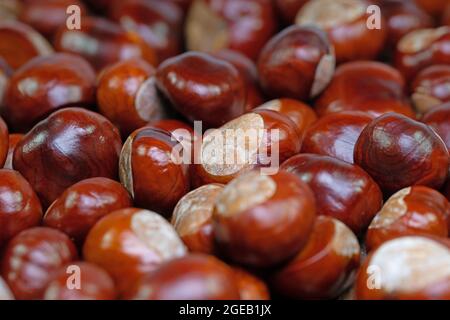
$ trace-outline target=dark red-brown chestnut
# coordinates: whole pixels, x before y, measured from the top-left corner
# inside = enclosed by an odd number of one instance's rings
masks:
[[[270,294],[269,289],[265,282],[261,279],[257,277],[249,272],[239,267],[233,267],[234,274],[239,291],[240,295],[240,300],[270,300]]]
[[[19,141],[23,138],[24,134],[9,134],[8,140],[9,142],[8,147],[8,151],[4,166],[5,169],[13,169],[13,155],[15,148]]]
[[[436,133],[440,136],[446,145],[450,153],[450,102],[443,104],[435,107],[429,111],[423,116],[422,121],[433,129],[434,129]]]
[[[8,128],[6,124],[0,116],[0,168],[4,166],[6,159],[8,155],[9,147],[9,134]]]

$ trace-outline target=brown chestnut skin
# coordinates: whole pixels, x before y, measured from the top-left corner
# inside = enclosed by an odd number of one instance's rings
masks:
[[[442,17],[442,20],[441,25],[446,26],[450,26],[450,5],[447,5],[446,9]]]
[[[331,156],[349,163],[353,163],[353,159],[354,147],[358,138],[365,126],[373,120],[373,117],[366,113],[355,111],[344,111],[328,114],[321,118],[307,130],[302,145],[302,153],[310,153]]]
[[[77,256],[76,248],[67,235],[57,230],[44,227],[35,227],[23,231],[14,237],[7,245],[2,260],[2,275],[12,291],[16,299],[24,300],[41,299],[48,284],[52,279],[59,268],[72,261],[76,260]]]
[[[278,112],[270,110],[255,110],[231,121],[220,128],[206,133],[203,139],[200,150],[196,153],[195,164],[191,166],[191,183],[196,187],[210,183],[219,183],[226,184],[241,173],[256,168],[266,167],[277,168],[283,161],[300,152],[301,146],[301,140],[297,132],[295,124],[289,117]],[[277,132],[272,130],[278,130],[278,137],[274,134]],[[233,139],[232,144],[229,139]]]
[[[246,94],[244,79],[237,69],[229,63],[205,53],[195,52],[188,52],[169,59],[159,65],[156,74],[156,85],[172,104],[174,108],[191,121],[202,121],[204,128],[217,127],[243,114],[245,110]]]
[[[450,54],[447,49],[450,41],[450,26],[444,26],[437,28],[419,29],[406,34],[398,43],[394,58],[394,67],[401,72],[407,80],[413,80],[417,73],[429,66],[437,64],[450,64]]]
[[[0,169],[0,247],[7,243],[7,241],[23,230],[36,226],[40,223],[42,216],[42,209],[38,198],[29,183],[16,171],[5,169]]]
[[[128,31],[137,33],[155,50],[159,63],[168,58],[176,55],[181,52],[181,39],[183,15],[181,9],[176,5],[167,1],[153,0],[133,0],[129,1],[115,1],[111,8],[109,16],[115,21],[121,24]]]
[[[386,241],[402,236],[427,234],[445,238],[449,235],[448,224],[450,213],[450,205],[445,197],[437,191],[424,186],[414,186],[400,190],[390,197],[377,214],[369,226],[366,236],[365,244],[368,251],[376,248]]]
[[[240,296],[238,287],[232,269],[224,263],[214,257],[200,254],[191,254],[167,262],[162,265],[152,273],[143,278],[134,285],[125,295],[125,299],[134,300],[239,300]]]
[[[281,169],[294,174],[305,183],[307,183],[313,192],[316,200],[317,214],[322,215],[330,216],[339,220],[346,224],[354,233],[359,234],[365,230],[372,219],[381,208],[383,198],[379,187],[371,177],[358,166],[328,156],[309,154],[299,154],[289,159],[282,164]]]
[[[267,102],[261,105],[254,110],[272,110],[280,113],[287,116],[293,121],[296,126],[297,132],[299,136],[303,139],[307,130],[317,121],[317,116],[315,112],[311,107],[300,101],[292,99],[286,98],[279,99],[275,99]]]
[[[19,0],[4,0],[0,2],[0,21],[7,21],[16,20],[23,8],[22,2]]]
[[[414,0],[417,5],[424,9],[427,12],[432,15],[439,16],[443,11],[448,3],[448,1],[446,0]]]
[[[191,253],[194,252],[209,254],[214,254],[216,251],[214,240],[214,235],[212,218],[215,202],[225,186],[218,184],[208,184],[191,191],[180,199],[173,211],[171,222],[177,232]]]
[[[18,18],[25,23],[36,29],[40,34],[44,35],[47,39],[51,40],[54,35],[56,30],[62,25],[66,25],[66,22],[69,16],[66,12],[68,7],[72,5],[76,5],[80,8],[82,17],[83,19],[85,17],[86,11],[85,5],[79,0],[40,0],[38,1],[28,1],[23,7]]]
[[[296,17],[296,24],[301,25],[313,25],[322,29],[327,33],[329,38],[335,49],[337,62],[341,63],[356,60],[372,59],[376,58],[383,48],[387,34],[387,29],[383,17],[381,17],[381,28],[368,29],[367,24],[371,14],[366,11],[370,3],[364,0],[319,0],[307,2],[298,13]]]
[[[8,155],[9,145],[9,137],[8,132],[9,134],[8,128],[6,124],[0,116],[0,167],[3,167],[4,164]]]
[[[149,64],[140,58],[136,58],[118,62],[103,70],[98,79],[97,96],[99,111],[113,123],[118,127],[124,137],[126,137],[135,130],[146,125],[148,122],[158,120],[165,117],[165,113],[162,102],[158,94],[155,84],[155,69]]]
[[[189,171],[189,164],[186,164],[183,159],[174,158],[175,147],[182,146],[184,150],[184,145],[178,143],[170,133],[164,130],[148,127],[144,127],[133,132],[125,142],[120,156],[119,171],[120,180],[134,199],[134,205],[154,211],[169,217],[180,198],[186,194],[190,188]]]
[[[276,19],[274,15],[274,10],[270,0],[194,0],[187,15],[185,29],[186,43],[188,50],[208,52],[215,52],[222,49],[230,49],[243,53],[252,60],[256,60],[263,46],[270,38],[276,30]]]
[[[303,6],[303,5],[309,1],[310,0],[274,0],[274,4],[277,11],[282,20],[285,24],[289,25],[295,22],[296,15]]]
[[[155,51],[137,34],[133,32],[128,32],[119,25],[103,18],[91,17],[82,17],[80,30],[70,30],[65,26],[61,26],[57,32],[53,42],[55,50],[79,55],[85,58],[98,71],[110,64],[123,60],[134,58],[141,58],[153,65],[157,65],[157,59]]]
[[[363,300],[450,300],[450,242],[436,238],[432,238],[420,236],[404,236],[386,242],[368,256],[358,273],[355,285],[355,293],[356,299]]]
[[[128,208],[112,212],[96,223],[87,236],[83,249],[84,260],[95,264],[106,270],[113,278],[120,293],[124,292],[136,281],[144,275],[154,271],[157,266],[166,261],[185,255],[186,249],[183,243],[169,222],[155,212],[134,208]]]
[[[9,141],[8,148],[8,153],[5,161],[4,168],[7,169],[13,169],[13,155],[15,148],[19,141],[23,138],[24,134],[9,134],[8,141]]]
[[[261,86],[267,95],[275,98],[284,97],[302,100],[306,100],[315,97],[325,89],[331,79],[334,72],[335,64],[334,51],[325,33],[318,28],[307,26],[292,26],[285,29],[272,38],[263,48],[258,60],[258,68]]]
[[[422,121],[433,129],[442,139],[450,153],[450,102],[443,104],[433,108],[433,109],[426,113],[422,119]]]
[[[46,208],[62,194],[64,190],[79,181],[93,177],[104,177],[113,179],[117,177],[121,140],[118,130],[105,118],[99,114],[80,108],[65,108],[54,113],[34,127],[16,146],[13,157],[13,167],[23,175],[30,183],[38,195],[44,208]]]
[[[240,300],[270,300],[270,293],[268,288],[265,282],[259,278],[255,276],[249,272],[239,267],[234,267],[233,269],[237,285],[239,290],[240,296]]]
[[[99,219],[113,211],[132,206],[132,200],[126,189],[120,183],[107,178],[97,177],[80,181],[66,189],[62,195],[48,208],[42,223],[46,226],[58,229],[66,234],[79,244],[83,243],[86,236],[89,231]]]
[[[158,120],[150,122],[147,126],[153,127],[164,130],[170,133],[176,140],[180,142],[184,140],[192,140],[195,134],[194,129],[189,125],[182,121],[174,119],[161,119],[163,120]]]
[[[11,68],[1,56],[0,57],[0,109],[3,105],[3,101],[5,92],[9,82],[9,80],[12,75],[13,71]]]
[[[422,114],[443,103],[450,102],[450,65],[433,65],[422,70],[415,78],[411,88],[412,94],[411,98],[417,111]]]
[[[15,70],[22,66],[33,58],[39,56],[44,56],[52,54],[53,50],[51,46],[44,37],[28,25],[15,21],[9,21],[3,22],[0,23],[0,37],[2,40],[0,44],[0,55],[6,62],[11,67]]]
[[[354,151],[354,162],[365,170],[378,184],[387,196],[406,187],[414,185],[422,185],[437,189],[443,185],[446,179],[449,165],[449,153],[443,141],[431,128],[426,125],[396,113],[389,113],[375,119],[364,128],[356,143]]]
[[[316,219],[313,230],[306,245],[293,259],[276,271],[272,278],[272,283],[276,291],[285,296],[296,299],[331,299],[335,298],[347,288],[353,280],[360,262],[360,248],[357,237],[347,226],[338,220],[330,217],[321,216]]]
[[[116,298],[117,294],[113,280],[106,271],[93,264],[84,262],[72,262],[58,270],[53,280],[47,285],[43,298],[46,300],[112,300]],[[79,281],[73,279],[76,274],[80,276]],[[68,285],[74,286],[69,289]]]
[[[379,62],[371,61],[356,61],[343,64],[338,67],[330,84],[318,99],[315,104],[315,110],[319,117],[332,113],[347,111],[357,111],[364,112],[376,117],[388,112],[395,112],[403,114],[410,117],[414,117],[414,113],[406,98],[405,81],[400,73],[391,66]]]
[[[214,231],[216,240],[223,253],[234,262],[254,267],[270,267],[282,262],[291,257],[305,245],[312,229],[316,213],[316,207],[313,194],[310,188],[293,174],[281,171],[273,175],[264,175],[255,170],[240,175],[226,186],[216,201],[213,216]]]
[[[7,300],[14,300],[14,297],[10,289],[1,276],[0,279],[0,301]]]
[[[11,77],[9,85],[5,93],[4,103],[5,105],[1,110],[2,115],[7,123],[15,130],[21,132],[25,132],[32,128],[36,123],[44,118],[53,111],[64,107],[76,105],[81,107],[88,106],[95,103],[95,72],[85,60],[78,56],[67,54],[55,54],[49,56],[34,58],[21,68]]]

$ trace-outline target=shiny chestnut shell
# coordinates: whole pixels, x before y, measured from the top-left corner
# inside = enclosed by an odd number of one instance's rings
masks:
[[[25,135],[21,134],[9,134],[8,141],[8,151],[4,166],[5,169],[13,169],[13,163],[12,165],[14,151],[16,146],[23,137]]]
[[[237,285],[239,290],[240,296],[240,300],[270,300],[270,295],[269,288],[263,280],[249,272],[243,269],[238,267],[234,267],[233,270]]]
[[[8,155],[9,145],[9,141],[8,128],[6,124],[0,116],[0,169],[4,165]]]
[[[446,145],[448,150],[450,150],[450,102],[443,104],[438,106],[426,113],[422,119],[422,121],[433,129],[434,129],[436,133],[440,136]]]

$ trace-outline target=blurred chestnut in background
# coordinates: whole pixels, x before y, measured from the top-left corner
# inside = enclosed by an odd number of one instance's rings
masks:
[[[368,229],[365,242],[367,250],[371,250],[376,248],[383,243],[394,238],[411,235],[422,235],[427,234],[445,238],[449,235],[450,217],[450,205],[445,197],[437,191],[424,186],[414,186],[400,190],[389,198],[379,213],[375,216]]]
[[[297,100],[286,98],[282,98],[269,101],[261,105],[254,110],[270,110],[278,112],[288,117],[293,121],[296,126],[297,132],[299,136],[302,140],[306,133],[309,128],[317,121],[317,117],[313,109],[309,106],[304,103]]]
[[[1,117],[0,118],[0,169],[4,165],[8,154],[9,146],[9,141],[8,128],[7,126]]]
[[[0,37],[2,40],[0,43],[0,57],[4,59],[8,65],[14,69],[17,69],[33,58],[39,56],[43,56],[52,54],[53,50],[51,46],[44,37],[28,25],[15,21],[5,22],[1,21],[0,24]]]
[[[23,138],[24,134],[9,134],[9,138],[8,139],[9,143],[8,147],[8,151],[5,163],[4,164],[4,168],[7,169],[13,169],[13,155],[15,148],[19,141]]]
[[[387,34],[387,30],[383,17],[380,17],[380,24],[379,28],[368,28],[371,14],[368,10],[369,2],[362,0],[316,0],[307,2],[298,13],[296,17],[296,24],[301,25],[313,25],[322,29],[327,32],[330,41],[333,45],[336,52],[336,60],[341,63],[347,61],[376,58],[383,48]]]
[[[243,269],[238,267],[234,267],[233,269],[237,285],[239,290],[240,296],[240,300],[270,300],[270,295],[269,290],[266,284],[259,278],[255,276],[247,271]]]
[[[209,183],[227,183],[241,173],[256,167],[264,167],[264,169],[271,170],[289,157],[300,152],[301,140],[297,132],[295,123],[287,116],[275,111],[262,109],[245,114],[229,122],[218,129],[206,133],[199,151],[196,155],[195,164],[191,166],[191,178],[193,186],[198,186]]]
[[[450,53],[447,48],[450,44],[450,27],[443,26],[435,29],[421,29],[413,31],[405,35],[398,43],[394,59],[394,65],[404,76],[408,80],[413,80],[417,73],[429,66],[437,64],[450,64]]]
[[[443,11],[448,3],[448,1],[446,0],[414,0],[417,4],[427,12],[432,15],[439,16]]]
[[[113,179],[117,177],[119,157],[121,146],[121,140],[118,130],[104,117],[96,113],[78,108],[66,108],[52,114],[29,131],[17,145],[13,156],[13,167],[17,170],[29,181],[41,200],[43,207],[46,208],[63,193],[65,189],[79,181],[92,177],[105,177]]]
[[[209,184],[198,188],[190,192],[181,198],[173,211],[171,222],[177,232],[187,247],[191,252],[196,252],[212,254],[215,253],[214,233],[213,229],[212,218],[215,202],[223,189],[223,185],[217,184]]]
[[[330,217],[320,216],[316,220],[312,233],[306,245],[293,259],[276,271],[272,278],[272,282],[275,290],[284,296],[295,299],[330,299],[335,298],[351,284],[358,268],[360,259],[360,248],[357,237],[347,226],[338,220]]]
[[[258,68],[261,86],[266,94],[272,97],[286,97],[301,100],[307,100],[316,96],[322,92],[328,84],[334,74],[335,62],[334,51],[325,33],[319,29],[312,27],[292,26],[285,29],[269,40],[262,50],[258,60]]]
[[[81,30],[69,30],[65,25],[60,27],[55,36],[54,45],[57,51],[67,52],[79,55],[85,58],[98,71],[108,65],[118,61],[133,58],[141,58],[153,65],[157,65],[157,58],[153,49],[137,34],[133,32],[128,32],[119,25],[103,18],[93,17],[84,17],[81,21]]]
[[[330,216],[339,220],[344,223],[357,234],[363,232],[382,205],[382,194],[378,186],[372,178],[358,166],[328,156],[309,154],[299,154],[289,159],[282,164],[281,169],[293,173],[304,182],[307,183],[313,192],[316,200],[317,214],[322,215]]]
[[[129,31],[138,33],[142,38],[151,47],[155,50],[159,63],[168,58],[176,55],[180,53],[181,49],[182,21],[183,16],[180,8],[176,5],[168,1],[152,0],[128,0],[126,1],[115,1],[111,8],[109,16],[115,21],[121,24],[123,28]]]
[[[152,273],[144,277],[133,286],[125,296],[126,299],[139,300],[239,300],[240,296],[238,287],[231,268],[219,260],[211,256],[195,254],[191,254],[168,262],[162,265]]]
[[[97,177],[80,181],[66,189],[62,195],[48,208],[43,220],[43,225],[58,229],[74,239],[77,244],[82,244],[87,234],[97,221],[111,212],[120,209],[132,206],[132,201],[126,189],[120,183],[106,178]]]
[[[286,25],[294,23],[297,14],[304,4],[308,2],[310,0],[274,0],[274,4],[276,9],[277,9],[277,12],[282,19],[282,20]]]
[[[83,247],[83,253],[85,261],[93,263],[103,268],[113,277],[120,292],[125,290],[142,276],[152,271],[163,262],[182,256],[186,253],[186,249],[173,227],[162,217],[155,212],[134,208],[129,208],[112,212],[103,218],[90,230]]]
[[[20,13],[19,18],[21,21],[36,29],[40,34],[44,35],[47,39],[51,40],[59,26],[65,25],[69,15],[67,12],[68,7],[74,5],[79,7],[81,12],[81,20],[86,16],[86,9],[83,3],[78,0],[40,0],[38,1],[27,1]]]
[[[354,153],[354,162],[363,168],[379,185],[384,192],[389,195],[406,187],[414,185],[424,185],[438,190],[446,180],[449,164],[449,154],[443,141],[431,128],[426,125],[396,113],[389,113],[375,119],[365,127],[356,143]]]
[[[1,276],[0,279],[0,301],[5,300],[14,300],[14,297],[10,289]]]
[[[246,96],[246,91],[244,79],[237,69],[231,64],[208,54],[197,52],[189,52],[166,60],[158,67],[156,75],[156,84],[172,104],[174,108],[191,121],[202,121],[205,128],[217,127],[243,114],[245,110]]]
[[[422,114],[439,105],[446,102],[450,102],[450,65],[433,65],[422,70],[415,78],[411,88],[412,94],[412,99],[417,112]]]
[[[263,46],[270,38],[276,30],[276,20],[273,7],[270,0],[194,0],[186,18],[185,33],[187,49],[196,51],[213,52],[226,48],[238,51],[244,54],[253,60],[256,60]]]
[[[446,145],[450,153],[450,102],[449,102],[436,107],[435,107],[424,115],[422,121],[433,129],[434,129],[436,133],[440,136]]]
[[[23,230],[39,225],[42,217],[42,209],[38,198],[29,183],[16,171],[5,169],[0,169],[0,247],[7,243],[7,241]]]
[[[367,113],[375,117],[388,112],[395,112],[403,114],[410,117],[415,117],[412,109],[408,103],[405,93],[405,82],[401,74],[391,66],[379,62],[371,61],[356,61],[343,64],[338,67],[330,84],[318,99],[315,104],[315,109],[319,117],[332,113],[344,111],[359,111]]]
[[[160,129],[148,127],[144,127],[133,132],[128,138],[124,144],[120,157],[119,171],[120,179],[122,183],[133,197],[135,205],[141,207],[155,211],[167,217],[171,215],[172,211],[177,203],[190,189],[189,172],[189,163],[185,162],[184,151],[184,145],[180,144],[173,138],[169,132]]]
[[[3,103],[4,95],[9,82],[9,80],[12,75],[13,71],[3,58],[0,55],[0,108],[2,107]]]
[[[354,111],[343,111],[341,112],[333,113],[326,115],[313,124],[306,132],[302,147],[302,153],[309,153],[327,155],[353,164],[353,159],[354,147],[359,136],[366,125],[372,121],[373,117],[366,113]]]
[[[442,21],[441,24],[443,25],[450,26],[450,4],[448,4],[444,13],[442,17]]]
[[[48,284],[53,278],[58,269],[77,258],[76,249],[74,245],[66,235],[60,231],[49,228],[41,227],[35,227],[23,231],[14,237],[7,245],[2,260],[2,275],[13,292],[16,299],[42,299],[45,290]]]
[[[264,175],[255,170],[240,175],[226,186],[216,201],[213,217],[216,241],[226,256],[236,262],[255,267],[270,267],[282,262],[291,257],[305,245],[312,229],[316,213],[314,196],[309,187],[294,175],[286,172],[281,171],[273,175]]]
[[[450,299],[450,246],[433,239],[417,236],[407,236],[394,239],[384,243],[366,259],[358,274],[355,286],[356,299],[373,300],[446,300]]]
[[[13,130],[20,131],[27,131],[39,121],[52,112],[60,108],[74,105],[81,106],[87,106],[95,103],[95,73],[88,63],[80,57],[68,54],[55,54],[49,56],[34,58],[19,70],[11,77],[9,85],[5,93],[4,106],[0,109],[5,120]]]
[[[137,58],[118,62],[104,69],[100,75],[98,80],[97,99],[99,110],[102,114],[118,127],[124,137],[127,137],[133,131],[146,125],[148,122],[161,119],[165,113],[162,102],[158,94],[155,84],[155,71],[153,67],[143,60]]]
[[[53,279],[46,288],[43,298],[46,300],[110,300],[115,299],[117,295],[115,289],[113,280],[104,270],[93,264],[82,262],[72,262],[72,263],[63,267],[56,271]],[[74,274],[80,275],[76,283],[73,279]],[[70,288],[71,285],[76,288]]]
[[[22,10],[23,5],[21,1],[19,0],[2,0],[0,3],[0,21],[16,20],[19,14]]]

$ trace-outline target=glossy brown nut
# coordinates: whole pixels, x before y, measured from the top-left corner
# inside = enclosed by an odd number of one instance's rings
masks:
[[[86,9],[83,3],[78,0],[40,0],[38,1],[28,1],[23,7],[19,15],[19,19],[37,30],[40,34],[44,35],[47,39],[51,40],[58,27],[65,25],[69,15],[67,12],[69,6],[74,5],[80,8],[81,17],[84,18],[86,14]]]
[[[422,70],[415,78],[411,89],[412,93],[411,97],[417,111],[422,114],[439,105],[446,102],[450,102],[450,65],[433,65]]]
[[[265,282],[252,274],[239,267],[234,267],[233,269],[236,281],[240,294],[240,300],[270,300],[270,293],[268,288]]]
[[[431,128],[426,125],[396,113],[389,113],[375,119],[365,127],[357,141],[354,152],[354,162],[363,168],[378,184],[383,191],[388,195],[407,187],[414,185],[424,185],[438,190],[446,181],[449,164],[449,154],[443,141]]]
[[[93,105],[95,102],[95,73],[88,63],[83,59],[74,55],[64,54],[55,54],[48,56],[35,58],[22,67],[11,77],[9,85],[5,94],[4,103],[5,105],[1,112],[6,122],[14,129],[18,131],[27,131],[39,121],[52,112],[63,107],[74,105],[83,106]]]
[[[214,53],[214,56],[218,58],[226,61],[232,64],[241,74],[245,81],[247,94],[245,111],[250,111],[258,106],[263,103],[264,99],[263,94],[259,86],[258,77],[258,71],[255,63],[249,58],[240,52],[227,49],[224,49]]]
[[[155,72],[154,68],[142,59],[129,59],[131,60],[120,61],[103,70],[98,80],[97,96],[97,100],[100,112],[118,127],[124,137],[126,137],[135,130],[142,127],[151,121],[158,120],[164,117],[165,113],[162,102],[158,94],[155,84]]]
[[[306,245],[293,259],[276,271],[272,279],[273,286],[279,293],[290,298],[301,299],[330,299],[335,298],[347,288],[353,280],[360,262],[360,248],[357,237],[347,226],[338,220],[330,217],[320,216],[316,220],[312,233]]]
[[[119,25],[103,18],[83,17],[80,30],[70,30],[65,26],[61,26],[55,35],[54,44],[56,50],[75,54],[85,57],[98,72],[106,66],[121,60],[136,58],[141,58],[153,65],[157,65],[157,58],[153,49],[139,36],[132,32],[128,32]]]
[[[17,145],[13,157],[13,167],[17,170],[29,181],[41,200],[45,209],[69,187],[79,181],[93,177],[105,177],[113,179],[117,177],[121,140],[118,130],[104,117],[96,113],[78,108],[65,108],[54,113],[34,127]]]
[[[8,244],[3,255],[2,266],[2,275],[8,284],[17,299],[42,299],[45,289],[59,268],[76,259],[77,255],[76,248],[69,238],[62,232],[50,228],[40,227],[36,227],[23,231],[14,237]]]
[[[383,48],[387,33],[384,20],[381,16],[381,28],[368,28],[367,24],[371,14],[368,10],[369,2],[362,0],[319,0],[317,1],[310,1],[303,6],[296,16],[296,24],[301,25],[313,25],[322,29],[327,32],[329,38],[335,49],[337,62],[343,62],[355,60],[373,59],[376,58]]]
[[[99,219],[113,211],[128,207],[132,207],[132,201],[126,189],[118,182],[105,178],[97,177],[83,180],[69,187],[64,192],[48,209],[42,222],[46,226],[58,229],[74,239],[76,243],[82,244],[88,232],[95,224]]]
[[[191,178],[193,186],[198,186],[210,183],[219,183],[226,184],[241,173],[256,168],[277,168],[279,164],[291,156],[300,152],[301,140],[297,133],[295,123],[286,116],[278,112],[270,110],[255,110],[231,121],[220,128],[206,133],[204,137],[198,155],[196,152],[195,164],[191,166]]]
[[[412,80],[420,71],[429,66],[436,64],[450,64],[450,54],[447,49],[450,42],[450,27],[443,26],[435,29],[421,29],[413,31],[405,35],[398,43],[395,54],[394,61],[394,65],[404,76],[408,80]]]
[[[358,274],[355,286],[356,299],[375,300],[445,300],[450,300],[450,244],[419,236],[407,236],[394,239],[384,243],[366,259]]]
[[[8,151],[8,152],[4,166],[5,169],[13,169],[13,154],[16,146],[23,137],[25,135],[21,134],[10,134],[8,140],[9,140]]]
[[[366,113],[354,111],[344,111],[328,114],[321,118],[308,129],[303,140],[302,149],[302,153],[310,153],[330,156],[353,164],[354,147],[359,136],[366,125],[372,121],[373,117]]]
[[[309,187],[294,175],[286,172],[281,171],[273,175],[263,175],[257,171],[252,171],[242,174],[228,184],[218,198],[216,202],[213,216],[215,237],[218,244],[226,256],[236,262],[256,267],[271,267],[291,257],[305,245],[312,229],[316,213],[316,208],[313,194]]]
[[[176,5],[167,1],[153,0],[133,0],[129,1],[115,1],[111,8],[109,16],[115,21],[121,24],[128,31],[137,33],[155,50],[159,63],[168,58],[179,54],[181,50],[181,40],[183,16],[181,9]]]
[[[180,199],[175,208],[172,215],[171,222],[177,232],[189,250],[189,251],[210,254],[214,254],[216,251],[214,240],[214,235],[212,219],[215,201],[223,190],[223,185],[217,184],[207,184],[190,192]]]
[[[133,198],[136,206],[155,211],[167,217],[169,217],[180,198],[188,192],[190,187],[189,174],[189,163],[185,163],[183,155],[184,150],[184,146],[176,141],[169,132],[151,127],[144,127],[133,132],[128,138],[124,144],[120,157],[119,172],[120,179]]]
[[[113,280],[104,270],[93,264],[85,262],[73,262],[61,268],[56,273],[54,278],[48,285],[43,296],[44,300],[111,300],[115,299],[117,295]],[[79,276],[79,279],[74,279],[75,276]]]
[[[0,169],[0,247],[7,243],[7,241],[23,230],[36,226],[40,223],[42,216],[42,209],[38,198],[28,182],[16,171],[5,169]]]
[[[322,215],[330,216],[343,222],[358,235],[364,231],[372,219],[382,206],[382,194],[378,186],[372,178],[358,166],[328,156],[309,154],[300,154],[291,158],[282,164],[281,169],[293,173],[303,181],[307,183],[313,192],[316,200],[317,214]]]
[[[187,47],[190,50],[209,52],[214,52],[226,48],[238,51],[244,54],[253,60],[256,60],[262,48],[274,33],[276,29],[276,21],[274,15],[274,11],[270,0],[194,0],[186,18],[185,32]]]
[[[395,112],[403,114],[410,117],[415,117],[412,109],[408,103],[405,94],[405,82],[401,74],[392,67],[382,63],[373,61],[357,61],[344,64],[338,67],[330,84],[315,103],[315,109],[319,117],[332,113],[347,111],[359,111],[364,112],[376,117],[388,112]]]
[[[156,75],[156,83],[158,87],[178,111],[191,121],[202,121],[204,128],[218,127],[244,113],[246,94],[244,80],[239,72],[232,64],[204,53],[194,52],[189,52],[166,60],[158,67]]]
[[[163,119],[161,120],[153,121],[148,124],[148,126],[164,130],[168,132],[179,142],[188,141],[192,142],[195,137],[195,132],[193,128],[189,125],[179,120],[171,119]]]
[[[440,136],[446,145],[450,153],[450,102],[449,102],[436,107],[435,107],[424,115],[422,121],[433,129],[434,129],[436,133]]]
[[[438,16],[438,15],[442,14],[443,11],[448,3],[448,1],[446,0],[414,0],[417,4],[430,14]]]
[[[0,301],[7,300],[14,300],[14,297],[10,289],[1,276],[0,279]]]
[[[83,252],[85,261],[96,264],[106,270],[114,279],[118,289],[121,293],[142,276],[152,271],[162,262],[185,255],[186,249],[173,227],[161,216],[153,212],[136,208],[120,209],[109,214],[99,221],[90,231],[84,244]]]
[[[168,262],[162,265],[152,273],[145,277],[134,285],[125,296],[125,299],[140,300],[239,300],[239,290],[231,268],[219,260],[211,256],[196,254],[192,254]]]
[[[0,43],[0,55],[13,69],[17,69],[35,57],[49,55],[53,53],[53,49],[46,39],[35,30],[29,26],[17,21],[3,22],[0,23],[0,37],[2,40]]]
[[[288,117],[293,121],[296,126],[297,132],[299,136],[303,139],[307,131],[317,120],[317,116],[314,110],[310,107],[304,103],[297,100],[286,98],[282,98],[269,101],[259,106],[256,110],[262,110],[260,109],[276,111]]]
[[[279,15],[282,19],[283,22],[288,25],[294,23],[297,14],[304,4],[308,2],[310,0],[274,0],[274,4],[277,10]]]
[[[427,234],[445,238],[449,235],[448,224],[450,213],[450,205],[445,197],[435,190],[422,186],[414,186],[400,190],[389,198],[379,213],[375,216],[368,229],[365,242],[367,250],[372,250],[378,247],[383,243],[394,238],[411,235],[420,235]]]
[[[325,33],[318,28],[306,26],[292,26],[277,34],[266,44],[262,50],[258,60],[258,68],[261,86],[266,94],[273,97],[286,97],[301,100],[306,100],[315,97],[323,91],[331,79],[334,72],[335,64],[334,51]]]
[[[6,124],[0,116],[0,169],[5,163],[6,159],[8,155],[9,145],[9,141],[8,128]]]

